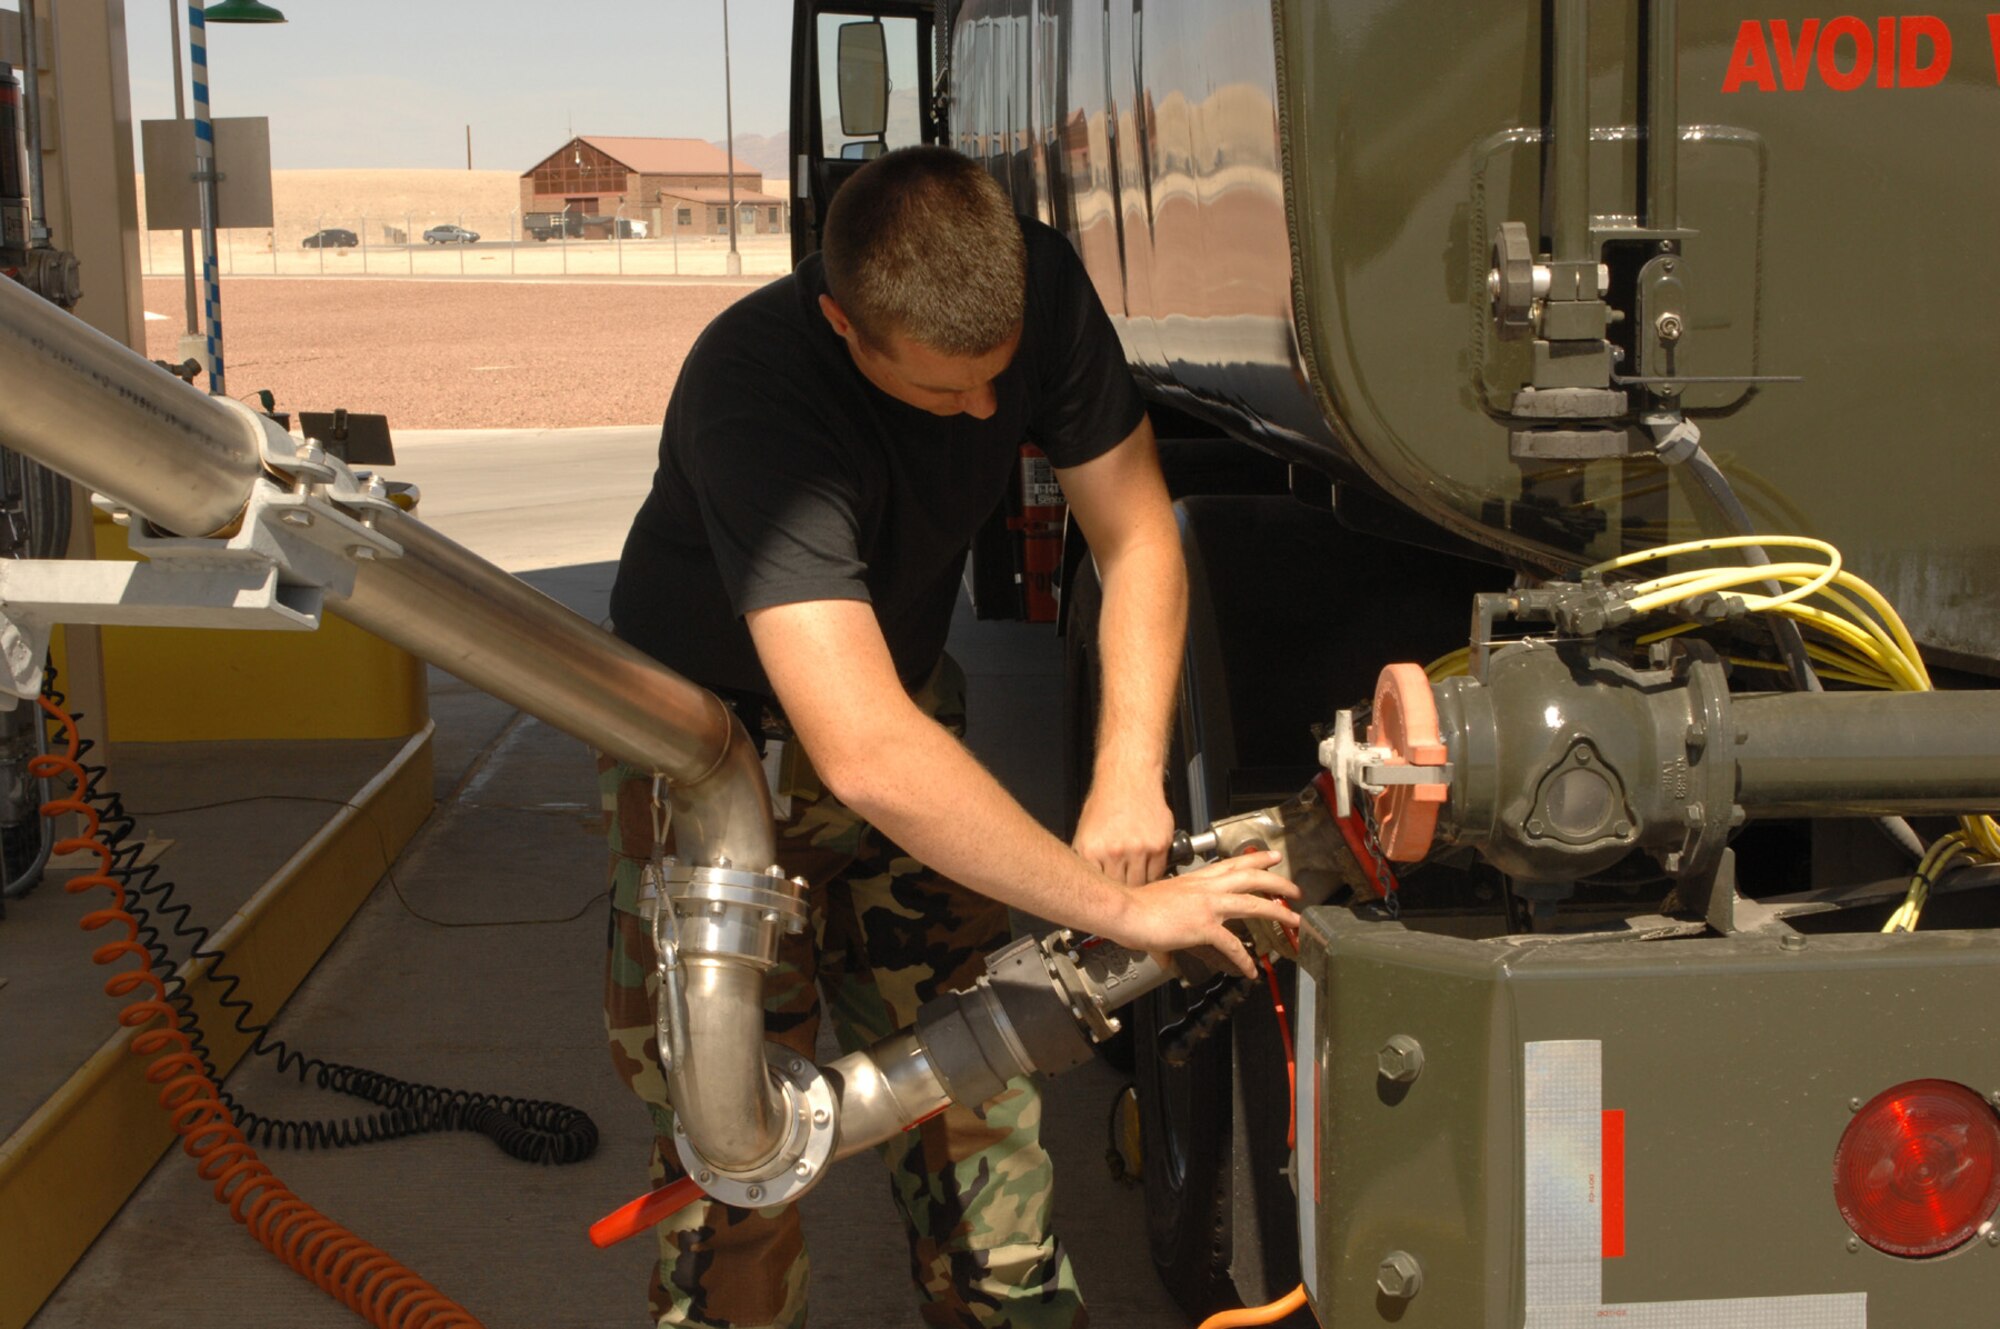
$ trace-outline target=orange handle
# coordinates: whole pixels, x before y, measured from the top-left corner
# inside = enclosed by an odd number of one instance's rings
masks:
[[[691,1177],[683,1177],[626,1204],[592,1224],[589,1230],[589,1238],[596,1247],[605,1248],[632,1236],[661,1221],[705,1194]]]

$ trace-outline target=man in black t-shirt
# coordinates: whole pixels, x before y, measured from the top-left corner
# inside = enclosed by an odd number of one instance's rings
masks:
[[[1249,972],[1249,958],[1224,924],[1248,916],[1295,922],[1279,897],[1296,895],[1259,854],[1162,881],[1173,824],[1161,776],[1185,622],[1186,574],[1149,424],[1086,272],[1058,232],[1014,216],[1002,191],[971,161],[941,148],[887,154],[846,183],[827,216],[823,254],[719,314],[689,353],[667,413],[657,476],[624,549],[610,611],[618,635],[794,738],[779,764],[780,863],[809,881],[815,933],[785,953],[766,990],[770,1037],[812,1056],[822,990],[844,1047],[858,1047],[910,1023],[923,1000],[977,978],[980,957],[1008,940],[1007,905],[1152,951],[1211,945]],[[1004,494],[1024,440],[1048,453],[1103,579],[1101,713],[1094,777],[1072,848],[1046,833],[960,745],[962,677],[943,649],[968,542]],[[1020,1080],[979,1114],[958,1106],[886,1148],[929,1324],[1074,1327],[1086,1318],[1068,1262],[1048,1229],[1048,1162],[1038,1143],[1039,1097]],[[705,1201],[668,1222],[650,1298],[660,1324],[792,1325],[804,1319],[805,1258],[794,1213],[740,1211]],[[638,915],[638,870],[650,853],[649,774],[606,763],[605,792],[614,815],[614,915],[605,1004],[618,1069],[653,1107],[662,1138],[655,1175],[678,1173],[644,979],[654,969],[650,933]]]

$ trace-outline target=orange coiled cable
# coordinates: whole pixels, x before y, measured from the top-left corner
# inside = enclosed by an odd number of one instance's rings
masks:
[[[257,1155],[236,1124],[217,1086],[167,999],[167,990],[139,936],[139,922],[126,908],[125,885],[112,873],[114,852],[99,836],[99,813],[83,796],[87,783],[75,719],[44,695],[41,709],[63,729],[63,751],[31,757],[28,771],[39,778],[67,777],[73,794],[43,803],[42,814],[51,819],[72,813],[83,820],[84,834],[55,843],[53,854],[88,852],[99,859],[98,869],[66,883],[68,893],[107,890],[112,905],[86,913],[80,924],[86,932],[122,925],[124,937],[95,948],[92,961],[107,966],[131,956],[139,965],[109,977],[103,990],[115,999],[138,995],[118,1013],[119,1025],[135,1031],[129,1047],[134,1055],[153,1058],[144,1075],[160,1089],[158,1100],[202,1179],[214,1183],[214,1197],[283,1263],[380,1329],[480,1329],[480,1321],[392,1257],[323,1215],[284,1186]]]

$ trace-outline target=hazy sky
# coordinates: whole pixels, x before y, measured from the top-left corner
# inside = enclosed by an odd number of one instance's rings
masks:
[[[213,25],[209,29],[214,114],[268,117],[274,168],[388,167],[464,167],[466,124],[471,125],[474,168],[525,171],[576,133],[724,139],[721,0],[270,0],[288,16],[283,25]],[[791,15],[790,0],[731,0],[730,33],[736,133],[776,135],[787,127]],[[134,119],[173,117],[171,14],[186,15],[178,0],[125,0]]]

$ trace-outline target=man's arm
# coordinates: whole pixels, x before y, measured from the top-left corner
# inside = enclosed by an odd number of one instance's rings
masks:
[[[1247,855],[1139,889],[1115,882],[1040,827],[951,735],[912,704],[898,679],[871,605],[834,599],[755,609],[745,617],[759,656],[791,723],[829,790],[909,852],[943,874],[1006,904],[1152,952],[1212,945],[1253,976],[1248,954],[1223,925],[1230,919],[1257,917],[1295,925],[1296,915],[1272,895],[1296,899],[1296,888],[1267,870],[1277,855]]]
[[[1186,626],[1187,580],[1179,533],[1161,473],[1152,426],[1144,418],[1129,437],[1092,461],[1057,472],[1064,491],[1097,565],[1104,593],[1099,633],[1100,711],[1093,776],[1074,839],[1076,850],[1118,880],[1135,885],[1161,877],[1175,826],[1164,797],[1163,777]]]

